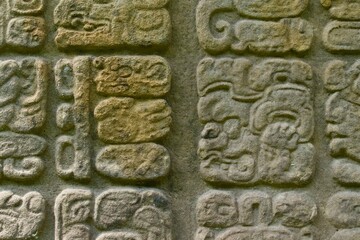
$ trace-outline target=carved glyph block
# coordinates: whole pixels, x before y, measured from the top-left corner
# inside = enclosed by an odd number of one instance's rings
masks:
[[[39,16],[43,12],[44,4],[42,0],[22,1],[24,0],[13,0],[11,1],[1,1],[0,6],[0,47],[10,47],[17,50],[27,51],[32,50],[39,50],[44,44],[46,36],[45,21],[43,17]]]
[[[246,191],[237,196],[229,192],[212,190],[201,196],[198,200],[196,208],[196,214],[199,227],[195,236],[195,240],[203,240],[210,239],[219,240],[242,239],[279,239],[283,240],[304,239],[313,239],[315,232],[312,228],[313,221],[317,215],[317,206],[312,198],[305,193],[299,192],[285,192],[272,196],[266,193],[258,191]]]
[[[326,208],[326,215],[329,220],[335,227],[339,229],[332,237],[331,240],[337,240],[344,239],[348,240],[357,239],[360,237],[360,218],[358,209],[360,204],[360,194],[357,192],[353,192],[347,191],[337,193],[330,198],[327,203]]]
[[[311,45],[313,37],[313,29],[310,23],[305,20],[298,18],[289,18],[300,15],[303,10],[307,7],[308,1],[287,1],[272,0],[268,1],[230,0],[201,0],[197,9],[197,17],[196,21],[198,37],[201,45],[205,50],[214,53],[218,53],[230,50],[236,53],[241,53],[245,51],[249,51],[257,53],[278,54],[289,52],[303,52],[309,49]],[[281,19],[276,21],[245,20],[240,18],[244,16],[252,18],[263,19]],[[225,16],[231,12],[238,16],[238,21],[230,20]]]
[[[144,179],[155,179],[164,176],[168,173],[170,166],[170,157],[168,151],[163,146],[152,143],[146,143],[142,144],[112,145],[106,147],[97,155],[96,164],[96,168],[98,171],[106,176],[111,176],[112,178],[126,180],[138,180],[140,177]]]
[[[348,52],[356,52],[360,51],[359,37],[360,29],[360,15],[359,17],[360,9],[360,4],[358,1],[346,0],[321,0],[321,2],[325,8],[329,8],[330,15],[337,20],[336,21],[332,21],[325,26],[323,33],[323,42],[327,50],[335,52],[347,51]]]
[[[16,195],[10,191],[0,191],[0,222],[1,226],[0,233],[0,240],[23,240],[33,238],[37,236],[45,219],[45,201],[41,194],[37,192],[31,192],[27,193],[23,196]]]
[[[303,12],[306,8],[308,4],[309,0],[271,0],[266,2],[259,0],[234,0],[234,4],[238,12],[242,15],[250,17],[259,18],[269,19],[278,18],[283,18],[297,16]]]
[[[329,147],[331,155],[335,158],[332,163],[333,178],[342,184],[360,184],[360,160],[359,156],[360,150],[358,142],[359,137],[360,107],[359,81],[360,71],[359,72],[360,61],[356,61],[353,65],[348,66],[347,62],[335,60],[328,63],[323,76],[325,86],[330,94],[325,105],[327,126],[327,134],[330,139]]]
[[[328,8],[331,15],[334,18],[342,20],[360,20],[360,15],[359,17],[360,9],[360,4],[358,1],[348,0],[320,0],[322,4],[325,8]]]
[[[242,185],[262,182],[269,184],[289,184],[302,185],[309,181],[313,175],[315,163],[314,156],[315,151],[311,140],[314,128],[314,115],[312,89],[312,69],[308,64],[296,60],[292,61],[277,59],[266,60],[256,65],[243,58],[236,59],[226,58],[215,59],[207,58],[200,62],[197,72],[198,92],[200,97],[198,105],[198,113],[201,122],[205,125],[199,142],[198,155],[201,161],[200,170],[202,177],[207,181],[215,183],[224,183]]]
[[[55,41],[59,48],[71,48],[96,49],[110,47],[135,47],[139,46],[146,47],[159,47],[168,44],[171,28],[170,16],[166,8],[168,0],[153,0],[139,1],[127,0],[123,1],[115,0],[107,0],[103,1],[95,0],[61,0],[56,8],[54,12],[54,19],[58,29]]]
[[[333,21],[324,28],[323,37],[323,41],[326,48],[330,51],[345,51],[356,52],[360,51],[359,37],[360,31],[360,22]]]
[[[92,128],[96,127],[98,139],[109,145],[100,150],[95,160],[95,166],[99,173],[113,179],[122,180],[153,180],[164,176],[169,172],[170,161],[168,151],[161,146],[153,143],[166,135],[170,131],[171,117],[171,110],[166,101],[161,98],[169,91],[171,78],[169,65],[163,58],[154,56],[125,56],[123,57],[79,57],[72,59],[63,59],[58,62],[55,68],[55,79],[58,96],[64,101],[58,106],[56,121],[59,128],[66,134],[58,138],[56,149],[56,158],[58,174],[62,177],[80,180],[89,179],[91,174],[91,140],[90,133]],[[98,100],[94,104],[90,103],[90,93],[95,93]],[[93,115],[97,126],[91,125]]]
[[[10,60],[4,61],[0,61],[0,157],[2,174],[5,178],[17,181],[23,181],[32,180],[36,178],[43,172],[44,164],[40,156],[44,151],[46,147],[46,143],[43,138],[32,134],[32,132],[42,127],[45,121],[46,113],[47,82],[48,80],[47,65],[42,59],[33,59],[29,58],[21,61]]]
[[[139,240],[144,239],[171,240],[171,217],[168,198],[158,190],[143,190],[137,189],[123,188],[121,189],[111,189],[104,192],[97,196],[94,201],[91,190],[73,189],[65,189],[57,198],[55,204],[55,215],[56,219],[55,240],[79,239],[86,240],[95,239],[92,233],[94,228],[100,231],[96,240],[122,239],[120,240],[130,239]],[[89,223],[93,222],[93,226]]]

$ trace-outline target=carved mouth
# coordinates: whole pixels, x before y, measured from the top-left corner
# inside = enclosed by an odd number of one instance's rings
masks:
[[[216,161],[220,160],[221,157],[219,152],[213,151],[208,151],[207,153],[200,157],[202,161],[209,161],[211,162],[215,160]]]
[[[349,137],[346,134],[342,133],[337,125],[328,125],[326,132],[327,134],[331,139],[345,138]]]
[[[331,132],[327,134],[329,135],[331,139],[340,138],[346,138],[347,136],[343,134],[336,132]]]

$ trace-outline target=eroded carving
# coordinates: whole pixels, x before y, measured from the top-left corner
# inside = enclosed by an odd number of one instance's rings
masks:
[[[42,12],[44,8],[44,1],[42,0],[34,0],[30,1],[18,0],[13,0],[12,2],[11,0],[12,6],[12,11],[19,14],[38,14]]]
[[[286,192],[273,196],[264,192],[254,191],[247,191],[236,197],[229,192],[213,190],[201,196],[198,201],[197,206],[197,221],[200,226],[195,236],[195,240],[209,240],[252,239],[282,239],[286,240],[303,239],[313,239],[314,233],[314,229],[310,229],[314,219],[317,215],[317,207],[313,199],[305,193],[299,192]]]
[[[68,240],[72,239],[87,240],[91,239],[90,227],[88,223],[91,215],[91,206],[92,195],[91,191],[87,190],[77,189],[66,189],[56,198],[54,210],[56,224],[55,225],[55,240]]]
[[[331,240],[355,240],[359,238],[360,236],[360,229],[348,229],[346,230],[341,230],[336,232],[330,239]]]
[[[155,141],[169,133],[171,120],[171,111],[166,101],[161,99],[151,100],[138,100],[131,98],[110,98],[99,103],[99,104],[95,109],[94,115],[98,122],[98,134],[100,139],[106,142],[115,143],[134,143]]]
[[[48,76],[46,63],[42,60],[29,58],[21,61],[9,60],[0,62],[0,140],[0,158],[3,177],[17,181],[31,180],[36,178],[44,171],[44,164],[40,155],[45,151],[46,143],[44,139],[38,136],[33,135],[32,132],[42,127],[45,121],[46,113],[46,97]]]
[[[2,191],[0,194],[0,222],[1,226],[0,233],[0,240],[20,240],[31,239],[37,237],[42,225],[45,218],[45,201],[41,194],[37,192],[30,192],[22,196],[16,195],[11,191]]]
[[[0,5],[0,14],[2,15],[0,19],[0,47],[6,47],[22,51],[39,50],[44,44],[46,37],[45,21],[43,17],[37,16],[42,13],[44,8],[44,4],[42,0],[27,1],[15,0],[13,1],[3,1]]]
[[[334,158],[332,165],[334,179],[343,184],[360,184],[360,172],[359,157],[360,149],[358,145],[359,133],[360,112],[359,83],[360,70],[359,72],[360,61],[356,61],[352,66],[348,67],[346,62],[336,60],[329,63],[326,68],[324,76],[324,80],[325,86],[330,95],[326,103],[326,110],[327,132],[330,139],[329,147],[331,154]]]
[[[203,178],[208,181],[216,183],[247,184],[262,182],[270,184],[304,184],[310,180],[314,170],[314,148],[311,142],[314,126],[314,115],[312,91],[312,71],[309,65],[300,61],[290,61],[278,59],[270,59],[254,65],[247,59],[234,59],[226,58],[216,59],[206,58],[198,65],[198,90],[200,98],[198,105],[198,111],[201,123],[205,124],[199,144],[198,155],[201,161],[200,170]]]
[[[93,61],[93,65],[96,67],[98,71],[95,78],[96,89],[99,93],[112,96],[141,97],[160,97],[165,95],[170,89],[170,81],[171,77],[170,72],[170,68],[168,64],[163,58],[154,56],[145,58],[133,56],[131,57],[126,57],[118,58],[120,57],[98,58]]]
[[[215,53],[231,50],[237,53],[248,51],[259,53],[267,53],[278,54],[292,51],[297,52],[302,52],[306,51],[310,48],[313,37],[313,29],[310,23],[305,20],[298,18],[287,18],[299,15],[307,7],[308,1],[277,1],[275,0],[263,2],[264,1],[230,0],[223,1],[215,0],[201,0],[197,9],[197,31],[200,43],[204,49],[210,52]],[[230,13],[237,16],[237,20],[242,16],[246,16],[261,19],[265,19],[284,18],[277,21],[242,20],[234,21],[222,16]]]
[[[356,52],[360,51],[359,37],[360,29],[360,22],[333,21],[324,27],[323,37],[323,41],[326,48],[330,51],[343,51]]]
[[[170,157],[168,151],[163,147],[154,143],[145,143],[141,144],[111,145],[106,147],[99,152],[96,159],[96,167],[97,171],[104,175],[114,179],[127,180],[151,180],[159,178],[166,175],[170,169]]]
[[[106,144],[113,144],[104,147],[98,154],[95,165],[98,172],[113,179],[122,180],[154,180],[164,176],[169,172],[170,159],[166,149],[159,145],[153,143],[166,135],[170,131],[171,117],[171,110],[166,101],[160,98],[170,90],[170,67],[163,58],[155,56],[126,56],[122,57],[80,57],[73,59],[61,59],[55,66],[55,78],[56,88],[59,96],[64,102],[58,106],[56,119],[57,125],[66,135],[59,137],[57,141],[56,154],[57,170],[60,176],[80,180],[89,179],[91,172],[90,146],[91,110],[97,125],[98,138]],[[99,101],[93,106],[90,102],[90,92],[98,93]]]
[[[350,0],[321,0],[322,5],[326,8],[329,8],[329,11],[332,17],[343,20],[360,20],[359,11],[360,7],[360,3],[356,1]]]
[[[59,48],[68,48],[99,49],[107,47],[124,47],[128,46],[135,47],[139,46],[146,47],[159,47],[168,44],[171,27],[170,16],[165,7],[169,1],[146,1],[142,3],[138,1],[121,1],[117,0],[101,1],[93,0],[89,1],[79,0],[74,1],[70,0],[61,0],[54,12],[54,21],[58,28],[57,35],[55,41]]]
[[[56,240],[64,239],[91,239],[93,238],[91,221],[100,232],[96,239],[101,240],[120,239],[118,240],[133,239],[146,239],[171,240],[171,219],[168,199],[164,194],[156,190],[124,189],[110,189],[100,194],[94,201],[94,210],[92,210],[92,195],[91,191],[78,189],[71,189],[65,190],[57,197],[55,209],[56,221]]]
[[[252,1],[254,0],[234,0],[234,4],[238,12],[242,15],[258,18],[271,18],[269,19],[278,18],[283,18],[287,17],[298,16],[303,11],[304,11],[308,4],[309,0],[297,0],[293,1],[289,0],[281,1],[283,0],[272,0],[264,2],[265,1],[258,0]]]
[[[360,194],[355,192],[341,192],[332,196],[328,201],[326,207],[326,216],[335,227],[340,228],[360,228],[360,221],[358,209],[360,205]]]
[[[56,155],[57,171],[60,176],[66,178],[73,178],[79,180],[86,180],[90,178],[90,110],[90,85],[92,80],[90,75],[91,67],[91,60],[87,57],[78,57],[73,60],[60,60],[55,67],[56,83],[58,94],[65,99],[72,99],[70,103],[60,105],[57,112],[57,121],[58,127],[65,130],[74,128],[74,136],[65,135],[58,138],[56,145]]]

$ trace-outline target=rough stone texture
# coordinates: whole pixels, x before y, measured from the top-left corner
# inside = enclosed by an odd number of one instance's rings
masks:
[[[1,0],[0,5],[0,240],[292,240],[360,240],[360,146],[360,2],[356,0],[41,0]]]

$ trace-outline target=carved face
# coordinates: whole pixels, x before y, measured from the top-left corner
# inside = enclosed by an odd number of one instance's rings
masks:
[[[230,94],[225,91],[218,91],[208,94],[207,96],[200,99],[198,107],[199,111],[199,116],[202,121],[207,122],[202,133],[202,138],[200,142],[199,151],[205,155],[203,157],[207,158],[211,151],[218,152],[229,158],[239,157],[241,150],[242,141],[246,142],[250,139],[244,139],[245,135],[248,135],[244,132],[249,120],[249,104],[237,101],[231,98]]]
[[[202,134],[202,138],[199,142],[198,155],[202,161],[201,166],[203,168],[212,167],[216,165],[223,169],[226,169],[224,178],[229,178],[235,181],[248,181],[253,178],[255,171],[255,156],[258,140],[247,128],[249,121],[249,103],[242,102],[232,99],[229,93],[225,91],[218,91],[209,94],[201,99],[198,106],[200,119],[207,123],[204,128]],[[205,171],[206,175],[209,172]]]
[[[360,106],[354,103],[345,100],[339,93],[335,93],[331,95],[326,104],[326,110],[327,132],[331,140],[330,145],[331,154],[334,156],[344,154],[354,160],[360,161],[360,147],[359,143],[360,137]]]

